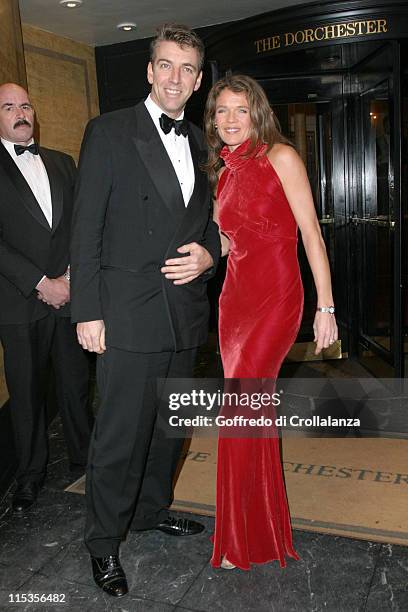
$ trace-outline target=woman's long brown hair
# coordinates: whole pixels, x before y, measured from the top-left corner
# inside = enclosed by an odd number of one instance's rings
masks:
[[[216,101],[223,90],[227,89],[235,93],[244,93],[247,98],[252,126],[250,135],[251,145],[246,155],[251,155],[258,142],[267,144],[267,152],[277,143],[292,144],[282,135],[279,123],[272,110],[263,88],[251,77],[244,75],[229,75],[217,81],[210,90],[206,104],[204,119],[204,126],[208,148],[208,160],[204,168],[208,174],[211,186],[215,190],[218,178],[218,172],[223,163],[219,156],[224,143],[219,136],[215,124]]]

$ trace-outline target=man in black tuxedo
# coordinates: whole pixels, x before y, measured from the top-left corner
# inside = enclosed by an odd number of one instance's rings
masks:
[[[132,520],[132,529],[159,529],[169,534],[182,536],[198,533],[204,528],[198,522],[169,516],[168,508],[172,500],[172,482],[184,440],[167,438],[157,418],[156,378],[191,377],[197,348],[207,337],[208,305],[205,282],[218,262],[220,250],[218,229],[211,218],[211,198],[207,179],[200,165],[207,158],[201,131],[184,119],[184,107],[191,94],[200,87],[204,49],[202,42],[188,27],[171,25],[162,27],[152,44],[147,76],[152,88],[148,98],[134,107],[107,114],[91,121],[86,130],[80,160],[75,209],[71,264],[73,279],[73,321],[78,321],[77,332],[82,347],[98,353],[97,376],[101,402],[92,439],[87,474],[87,493],[88,514],[85,539],[91,555],[95,582],[112,596],[121,596],[127,592],[126,578],[119,561],[118,549]]]
[[[45,403],[47,387],[48,360],[51,356],[55,373],[57,397],[72,470],[85,469],[90,433],[90,420],[88,412],[88,358],[77,342],[75,329],[70,320],[69,248],[73,193],[76,170],[73,159],[66,154],[40,147],[33,141],[34,111],[26,91],[15,83],[0,85],[0,339],[3,346],[5,375],[10,398],[10,409],[18,459],[17,486],[12,503],[14,511],[22,513],[34,503],[45,476],[48,450]]]

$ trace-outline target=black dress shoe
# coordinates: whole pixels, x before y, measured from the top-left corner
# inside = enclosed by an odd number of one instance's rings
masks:
[[[122,597],[128,593],[128,588],[126,576],[120,562],[118,555],[110,555],[103,557],[95,557],[91,556],[93,575],[96,584],[106,593],[114,597]]]
[[[205,527],[199,522],[184,518],[178,518],[170,516],[162,522],[156,525],[154,529],[159,530],[169,535],[178,536],[183,536],[196,535],[204,531]]]
[[[14,512],[21,514],[27,510],[36,502],[40,486],[36,483],[27,483],[23,485],[18,485],[16,490],[13,496],[12,503],[12,508]]]

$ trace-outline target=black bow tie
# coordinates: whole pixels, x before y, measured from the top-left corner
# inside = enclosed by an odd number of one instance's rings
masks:
[[[183,119],[179,120],[176,120],[170,117],[163,113],[159,119],[161,128],[166,135],[174,128],[176,136],[182,135],[186,137],[188,133],[188,125],[187,120]]]
[[[19,145],[15,144],[14,147],[16,155],[18,156],[22,154],[26,151],[27,151],[35,155],[39,155],[39,151],[38,144],[36,143],[32,143],[31,145],[27,146]]]

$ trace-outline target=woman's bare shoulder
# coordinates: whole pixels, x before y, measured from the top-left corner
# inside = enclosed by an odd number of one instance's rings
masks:
[[[299,156],[294,147],[290,145],[282,143],[276,143],[268,153],[267,155],[269,160],[273,165],[278,164],[284,167],[288,165],[292,165],[301,161]]]

